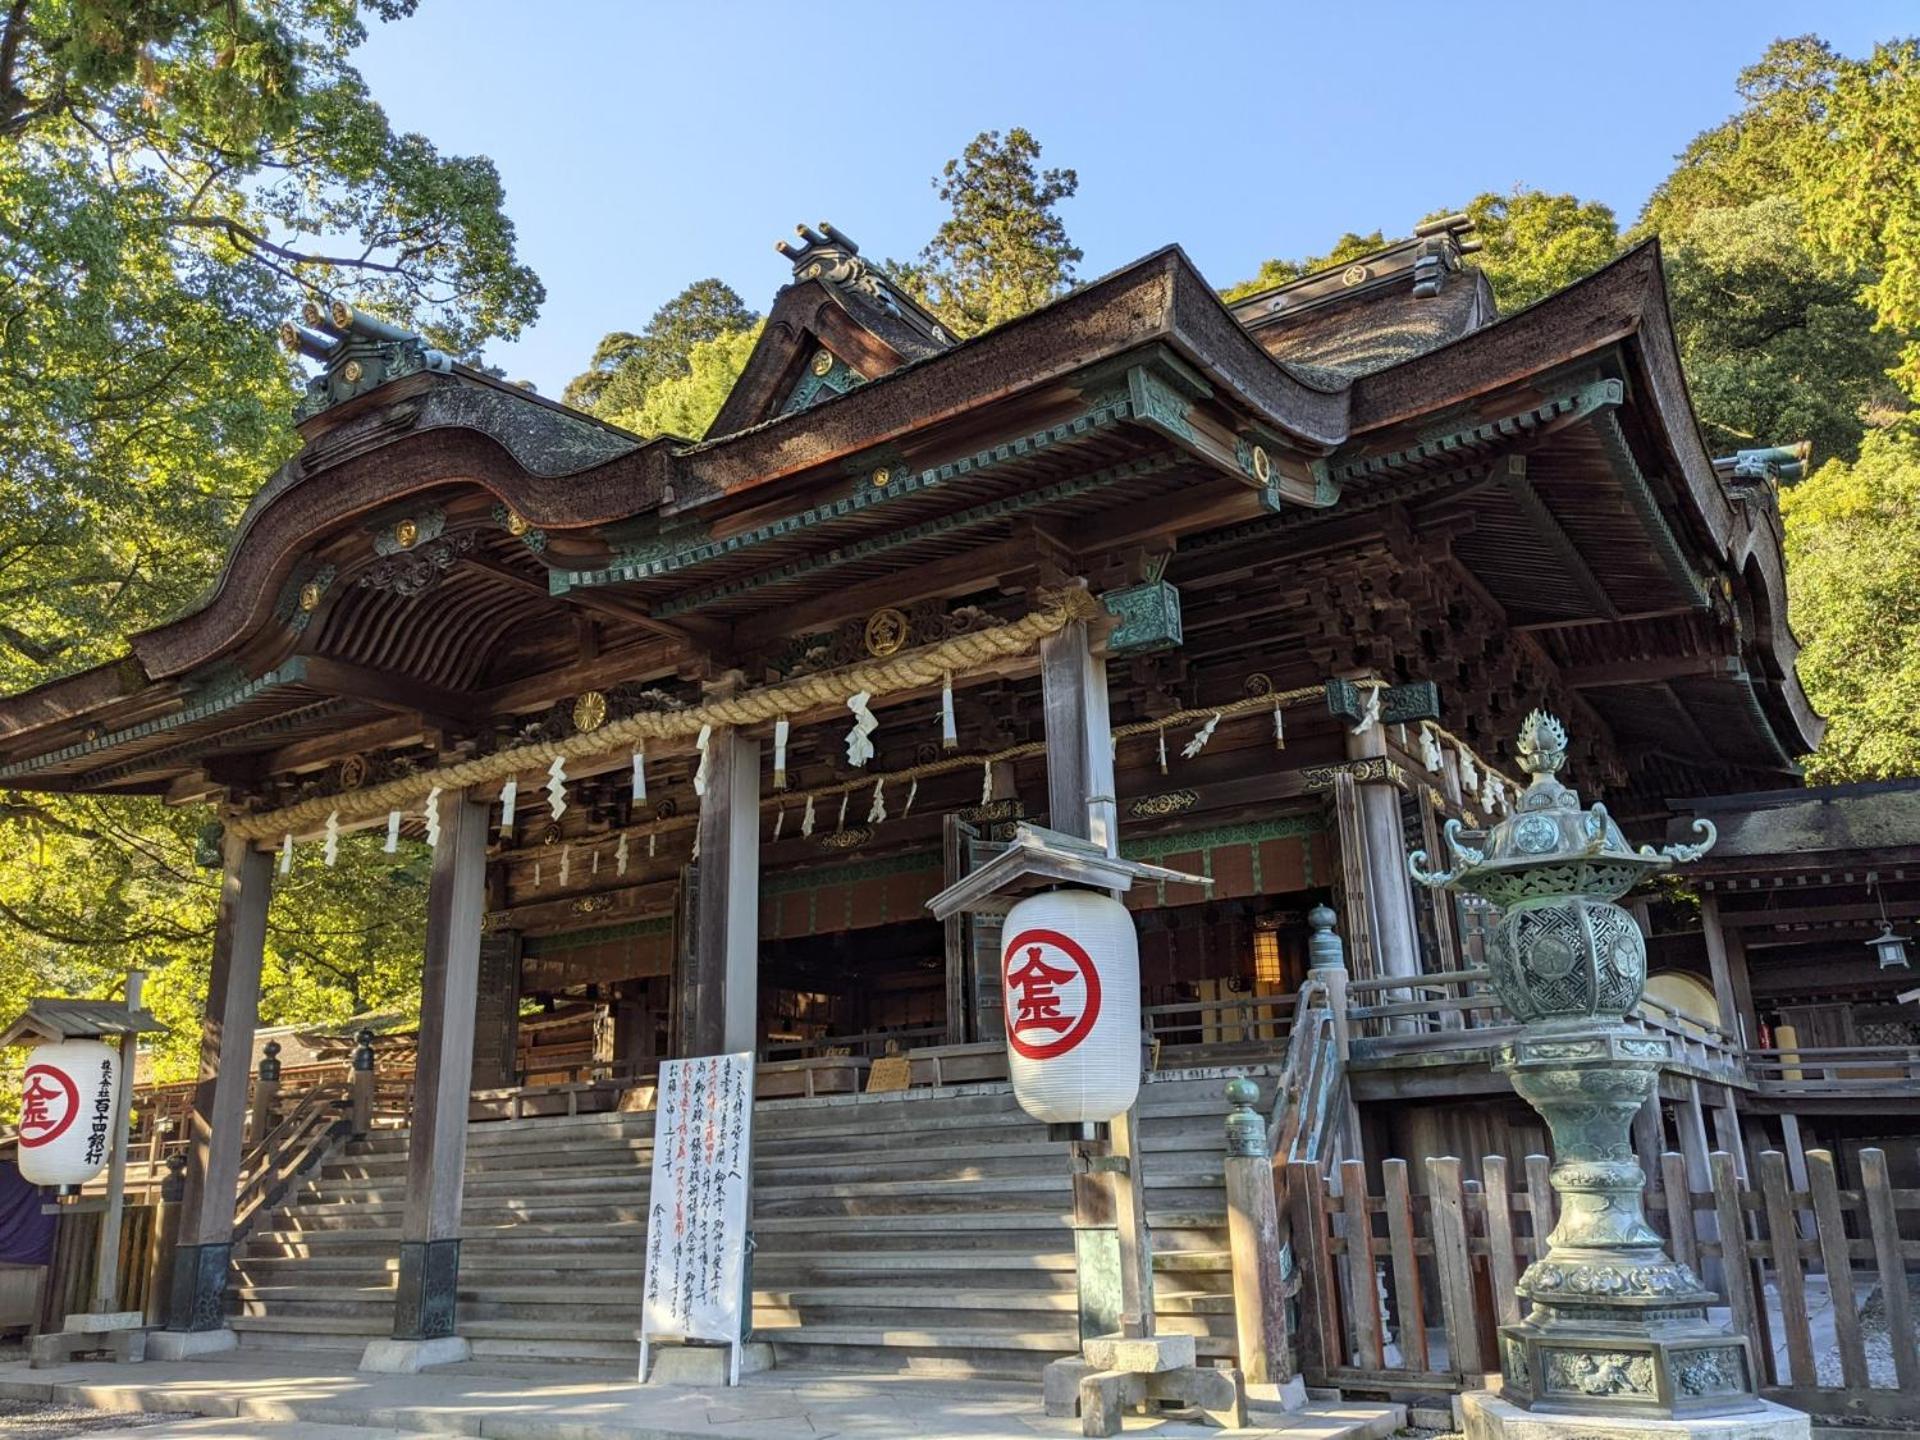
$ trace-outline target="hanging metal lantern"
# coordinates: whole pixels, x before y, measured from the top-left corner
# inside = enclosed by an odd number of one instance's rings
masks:
[[[1124,905],[1104,892],[1082,889],[1061,889],[1033,894],[1010,907],[1003,925],[1002,975],[1011,1079],[1019,1105],[1034,1118],[1058,1127],[1109,1122],[1132,1107],[1139,1088],[1141,1061],[1138,942],[1133,917]]]
[[[1880,922],[1880,933],[1866,943],[1875,954],[1880,969],[1909,968],[1910,964],[1907,949],[1907,937],[1896,934],[1890,921],[1884,919]]]
[[[68,1187],[79,1186],[97,1175],[109,1159],[116,1108],[118,1058],[111,1047],[97,1040],[69,1040],[38,1046],[32,1051],[23,1075],[19,1132],[19,1165],[22,1176],[32,1184]]]

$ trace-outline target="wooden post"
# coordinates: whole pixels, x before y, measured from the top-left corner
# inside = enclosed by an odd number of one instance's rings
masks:
[[[1461,1160],[1451,1157],[1437,1157],[1428,1160],[1432,1239],[1449,1348],[1449,1369],[1471,1378],[1485,1373],[1486,1365],[1482,1350],[1475,1304],[1472,1264],[1467,1232]]]
[[[1416,1248],[1417,1227],[1414,1220],[1406,1160],[1395,1158],[1381,1161],[1394,1299],[1399,1322],[1400,1348],[1407,1368],[1424,1372],[1430,1368],[1424,1288]]]
[[[1767,1386],[1771,1359],[1762,1323],[1764,1307],[1758,1303],[1753,1264],[1749,1253],[1741,1196],[1743,1184],[1730,1155],[1719,1151],[1711,1157],[1714,1210],[1722,1238],[1723,1267],[1731,1328],[1748,1338],[1756,1385]]]
[[[371,1131],[377,1090],[376,1060],[373,1046],[374,1032],[363,1028],[356,1036],[356,1043],[351,1059],[351,1071],[349,1084],[350,1120],[353,1135],[363,1137]]]
[[[1317,1161],[1305,1160],[1288,1163],[1288,1191],[1293,1208],[1292,1235],[1297,1263],[1302,1277],[1303,1363],[1312,1383],[1326,1383],[1327,1372],[1344,1365],[1346,1357],[1335,1274],[1329,1244],[1326,1181]]]
[[[1744,943],[1737,932],[1729,933],[1722,924],[1716,891],[1707,890],[1701,896],[1702,931],[1722,1027],[1744,1048],[1756,1043],[1757,1033]]]
[[[1412,881],[1406,867],[1407,848],[1403,832],[1399,790],[1386,780],[1357,785],[1377,973],[1379,977],[1420,975],[1422,968]],[[1375,724],[1358,735],[1346,735],[1348,758],[1358,760],[1385,757],[1386,737],[1383,725]],[[1411,999],[1413,992],[1383,992],[1395,999]],[[1402,1020],[1395,1028],[1412,1028],[1413,1020]]]
[[[1686,1081],[1687,1091],[1685,1102],[1676,1108],[1677,1127],[1681,1133],[1685,1165],[1684,1185],[1687,1191],[1698,1190],[1703,1192],[1711,1189],[1710,1148],[1698,1081],[1690,1078]],[[1719,1258],[1707,1255],[1694,1269],[1707,1287],[1717,1292],[1725,1291]],[[1697,1223],[1700,1238],[1710,1244],[1718,1240],[1716,1216],[1709,1212],[1700,1216]]]
[[[1920,1394],[1920,1352],[1908,1286],[1904,1284],[1906,1265],[1894,1196],[1884,1151],[1869,1146],[1859,1152],[1865,1210],[1886,1314],[1896,1378],[1901,1392],[1910,1395]]]
[[[271,879],[272,857],[254,849],[248,841],[229,834],[222,843],[223,870],[198,1079],[188,1126],[188,1168],[169,1307],[169,1328],[174,1331],[227,1332],[225,1305],[250,1076],[252,1041],[257,1015]]]
[[[1046,727],[1049,827],[1103,845],[1109,854],[1118,854],[1117,814],[1105,660],[1085,622],[1074,622],[1039,642]],[[1077,1189],[1104,1188],[1106,1195],[1076,1205],[1076,1226],[1085,1231],[1080,1214],[1110,1215],[1118,1248],[1122,1326],[1127,1334],[1153,1335],[1155,1310],[1150,1239],[1143,1200],[1142,1155],[1133,1140],[1137,1133],[1136,1115],[1131,1111],[1111,1123],[1109,1145],[1075,1141]],[[1090,1233],[1076,1236],[1076,1253],[1092,1254],[1108,1242]],[[1106,1168],[1098,1168],[1101,1148],[1107,1149]]]
[[[1516,1285],[1518,1277],[1512,1228],[1511,1190],[1506,1156],[1492,1155],[1483,1158],[1484,1193],[1490,1284],[1495,1311],[1500,1324],[1517,1324],[1521,1319]]]
[[[454,1335],[466,1142],[484,898],[488,806],[463,789],[440,795],[441,826],[431,872],[414,1102],[408,1148],[407,1195],[402,1223],[393,1335],[399,1341],[426,1341]]]
[[[129,1031],[119,1036],[115,1105],[115,1122],[109,1160],[106,1210],[103,1218],[89,1310],[98,1315],[116,1311],[119,1305],[119,1279],[121,1240],[125,1207],[125,1182],[138,1037]],[[145,972],[136,968],[128,971],[125,989],[125,1004],[130,1016],[139,1010]]]
[[[1296,1374],[1287,1325],[1285,1287],[1281,1267],[1280,1219],[1265,1120],[1255,1107],[1259,1088],[1245,1078],[1230,1081],[1225,1089],[1231,1106],[1226,1121],[1227,1149],[1224,1165],[1224,1183],[1228,1208],[1230,1254],[1240,1368],[1248,1385],[1284,1385]]]
[[[1365,1166],[1362,1160],[1345,1160],[1339,1166],[1348,1296],[1356,1346],[1355,1361],[1362,1368],[1376,1371],[1384,1368],[1384,1339],[1378,1281],[1374,1255],[1374,1237],[1369,1210]]]
[[[145,1286],[147,1324],[164,1328],[168,1322],[169,1291],[179,1231],[181,1204],[184,1195],[186,1159],[177,1152],[166,1159],[167,1176],[159,1183],[154,1222],[154,1239],[150,1250]]]
[[[708,742],[706,790],[700,800],[691,973],[683,993],[688,1010],[682,1030],[683,1057],[754,1051],[758,1045],[759,863],[760,745],[735,727],[713,728]]]
[[[1812,1387],[1818,1384],[1797,1232],[1788,1189],[1787,1167],[1781,1152],[1767,1151],[1758,1156],[1761,1184],[1793,1387]]]
[[[249,1147],[258,1146],[272,1129],[280,1087],[281,1063],[278,1057],[281,1047],[277,1040],[269,1040],[263,1048],[264,1052],[255,1077],[247,1143]]]
[[[1818,1239],[1829,1288],[1831,1307],[1844,1387],[1857,1392],[1871,1385],[1864,1346],[1861,1323],[1853,1291],[1852,1263],[1833,1154],[1818,1148],[1808,1153],[1811,1196],[1817,1219]]]

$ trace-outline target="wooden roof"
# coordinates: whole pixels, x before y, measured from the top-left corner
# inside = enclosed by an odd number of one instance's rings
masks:
[[[543,707],[595,684],[688,686],[706,664],[904,597],[1030,588],[1048,574],[1121,573],[1142,548],[1173,552],[1189,602],[1189,647],[1172,667],[1126,684],[1206,688],[1216,663],[1349,666],[1368,644],[1405,679],[1461,680],[1422,672],[1466,625],[1505,658],[1473,663],[1486,724],[1554,689],[1573,693],[1569,709],[1632,753],[1617,776],[1657,802],[1685,774],[1770,784],[1819,733],[1793,678],[1777,522],[1764,487],[1730,495],[1701,446],[1680,380],[1655,250],[1648,247],[1537,306],[1493,323],[1471,271],[1411,299],[1403,275],[1309,307],[1316,326],[1348,305],[1346,360],[1289,363],[1281,324],[1248,329],[1174,247],[1162,250],[986,335],[948,344],[855,290],[806,277],[788,288],[721,422],[750,422],[702,442],[639,438],[455,366],[409,374],[316,410],[300,427],[306,446],[253,500],[219,580],[195,610],[131,639],[131,657],[0,701],[0,784],[171,793],[179,800],[314,765],[341,745],[396,753],[492,744]],[[791,407],[789,387],[820,346],[873,372]]]

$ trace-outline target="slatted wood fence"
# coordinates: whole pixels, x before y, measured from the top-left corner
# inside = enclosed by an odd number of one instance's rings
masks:
[[[1753,1185],[1739,1175],[1733,1155],[1713,1153],[1711,1189],[1690,1190],[1680,1154],[1665,1155],[1646,1209],[1674,1252],[1724,1295],[1714,1315],[1749,1337],[1769,1399],[1855,1424],[1913,1418],[1920,1408],[1920,1362],[1913,1301],[1920,1265],[1920,1190],[1894,1188],[1881,1151],[1863,1149],[1858,1189],[1843,1188],[1829,1152],[1807,1151],[1808,1188],[1792,1190],[1783,1155],[1769,1151],[1755,1157]],[[1428,1159],[1418,1188],[1406,1160],[1382,1161],[1378,1194],[1369,1189],[1366,1165],[1350,1160],[1328,1175],[1308,1161],[1289,1167],[1290,1232],[1301,1279],[1300,1364],[1310,1383],[1389,1392],[1475,1388],[1498,1363],[1497,1326],[1521,1320],[1529,1307],[1514,1288],[1526,1265],[1543,1253],[1557,1214],[1546,1156],[1528,1156],[1518,1172],[1498,1156],[1482,1159],[1477,1176],[1458,1158]]]

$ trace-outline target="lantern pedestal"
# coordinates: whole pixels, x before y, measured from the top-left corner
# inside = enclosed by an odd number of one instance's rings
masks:
[[[1811,1430],[1807,1414],[1761,1400],[1757,1409],[1736,1415],[1674,1419],[1646,1417],[1546,1415],[1523,1408],[1490,1392],[1469,1392],[1459,1396],[1466,1440],[1684,1440],[1806,1440]]]
[[[146,1359],[149,1337],[142,1312],[73,1313],[67,1316],[63,1331],[32,1337],[28,1344],[29,1368],[45,1368],[68,1363],[82,1355],[105,1352],[117,1362],[138,1362]]]

